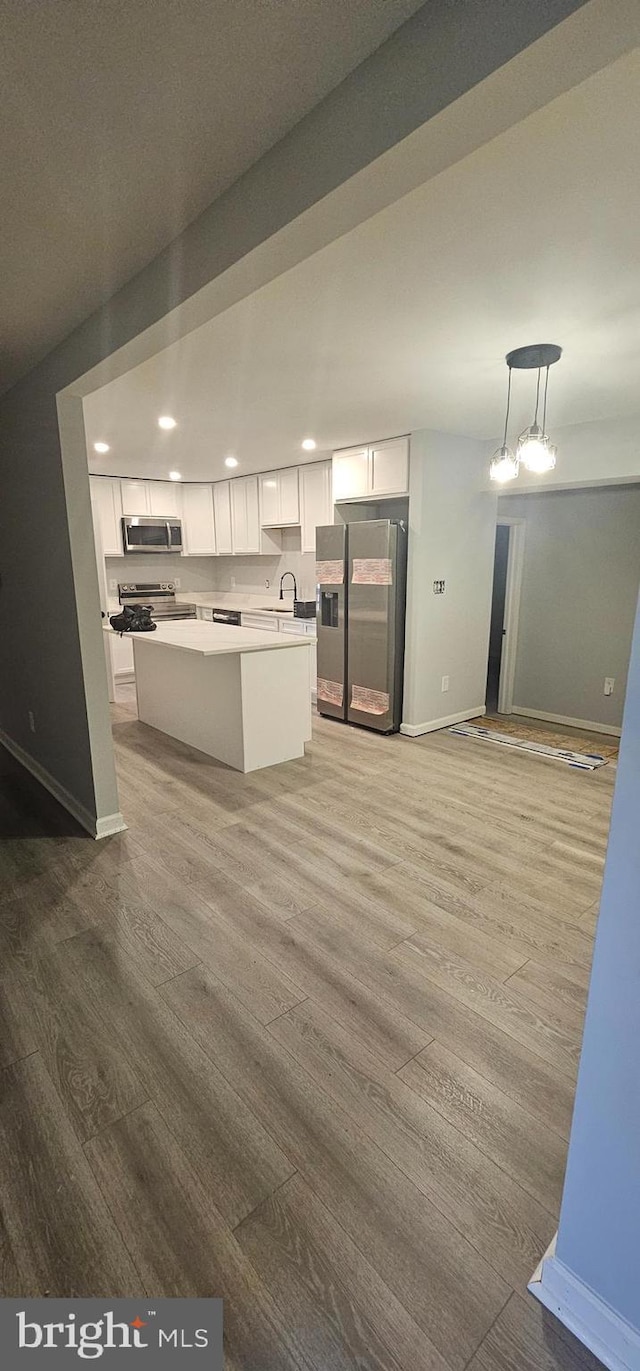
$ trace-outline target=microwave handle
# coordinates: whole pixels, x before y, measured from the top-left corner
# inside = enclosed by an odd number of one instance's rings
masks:
[[[165,523],[167,542],[167,550],[170,551],[172,550],[171,537],[171,528],[170,521],[166,521]]]

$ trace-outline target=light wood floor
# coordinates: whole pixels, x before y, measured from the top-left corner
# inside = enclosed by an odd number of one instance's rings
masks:
[[[228,1371],[464,1371],[593,1371],[597,1363],[526,1294],[526,1283],[556,1227],[615,768],[588,773],[447,734],[387,739],[318,719],[306,759],[243,777],[141,725],[127,703],[113,709],[125,834],[92,844],[50,803],[37,808],[7,767],[0,809],[6,832],[0,856],[0,1270],[4,1295],[224,1295]]]

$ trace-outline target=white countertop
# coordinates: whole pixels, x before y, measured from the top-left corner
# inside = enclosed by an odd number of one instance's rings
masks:
[[[241,611],[277,610],[277,615],[293,616],[293,601],[289,598],[281,602],[277,596],[252,593],[212,591],[208,592],[199,592],[178,591],[175,597],[177,603],[187,603],[202,607],[235,609]]]
[[[212,623],[199,620],[190,619],[173,621],[158,625],[157,631],[127,634],[133,642],[168,647],[205,656],[262,651],[284,650],[302,646],[309,647],[310,639],[306,637],[283,634]],[[104,631],[111,633],[117,632],[104,623]]]

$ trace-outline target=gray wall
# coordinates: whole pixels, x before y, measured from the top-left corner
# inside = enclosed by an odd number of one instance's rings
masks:
[[[64,470],[57,421],[55,396],[307,210],[581,6],[580,0],[483,0],[432,0],[204,213],[165,251],[0,400],[0,728],[89,812],[106,814],[117,803],[109,731],[103,645],[98,610],[97,575],[92,545],[88,477],[78,464]],[[69,428],[77,427],[77,415],[65,398]],[[27,708],[37,715],[37,733],[29,732]],[[15,612],[20,604],[28,604],[28,613]]]
[[[640,580],[640,485],[500,498],[498,513],[526,519],[525,558],[515,677],[514,706],[619,727],[621,723],[634,618]],[[603,688],[605,676],[615,677],[614,695],[605,698]]]

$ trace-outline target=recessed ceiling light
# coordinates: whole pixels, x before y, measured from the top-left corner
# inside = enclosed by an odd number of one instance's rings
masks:
[[[165,430],[170,430],[176,427],[176,421],[173,417],[166,415],[158,417],[158,426]]]
[[[179,481],[182,479],[180,471],[169,471],[169,477],[171,481]]]
[[[225,466],[229,468],[234,468],[238,466],[238,459],[230,455],[225,458]]]
[[[312,451],[316,449],[316,441],[311,438],[305,438],[302,442],[301,446],[304,450],[308,451]]]
[[[103,454],[107,453],[110,449],[108,444],[104,442],[100,441],[95,443],[94,444],[94,451],[98,453]]]

